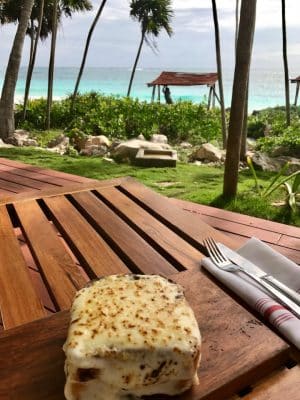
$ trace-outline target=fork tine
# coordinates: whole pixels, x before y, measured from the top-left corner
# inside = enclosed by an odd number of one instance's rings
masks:
[[[209,237],[205,239],[203,241],[208,252],[213,261],[217,263],[221,262],[221,260],[211,243],[209,239],[210,239]]]
[[[210,237],[208,238],[215,251],[215,252],[218,256],[222,263],[222,261],[228,261],[228,259],[219,248],[215,240],[213,239],[215,238]]]

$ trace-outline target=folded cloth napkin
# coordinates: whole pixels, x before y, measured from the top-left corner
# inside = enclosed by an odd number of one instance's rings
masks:
[[[270,297],[268,293],[258,284],[241,272],[231,272],[223,271],[216,266],[209,257],[202,260],[202,266],[206,269],[228,288],[229,288],[245,301],[250,307],[256,310],[288,339],[292,343],[300,350],[300,320],[284,307]],[[267,273],[272,275],[279,280],[291,288],[300,293],[300,267],[259,240],[255,238],[251,238],[244,246],[237,251],[241,255],[258,266]]]

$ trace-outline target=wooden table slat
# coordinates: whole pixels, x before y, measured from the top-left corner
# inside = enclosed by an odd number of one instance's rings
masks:
[[[23,186],[27,186],[34,190],[38,190],[51,187],[55,187],[57,186],[50,183],[41,181],[40,181],[36,179],[29,178],[25,176],[14,174],[9,167],[0,164],[0,176],[1,178],[6,180]]]
[[[1,179],[1,174],[0,177],[0,187],[5,190],[8,190],[15,193],[23,193],[32,191],[32,188],[12,182],[8,181],[4,179]]]
[[[56,223],[60,228],[63,233],[65,238],[71,246],[74,252],[82,264],[87,268],[89,273],[92,278],[110,274],[130,272],[125,265],[106,243],[87,222],[83,217],[64,196],[57,197],[45,198],[45,203],[51,212]]]
[[[77,175],[69,174],[64,172],[58,171],[51,169],[46,169],[21,162],[4,158],[0,158],[0,164],[8,166],[17,170],[21,172],[21,171],[25,171],[34,172],[38,174],[42,177],[44,175],[52,177],[60,178],[64,180],[66,185],[66,181],[79,183],[84,182],[92,181],[92,179],[84,177]]]
[[[286,368],[271,375],[271,377],[268,377],[258,384],[251,393],[243,397],[243,400],[280,400],[284,399],[293,400],[299,400],[300,394],[300,364],[291,369]]]
[[[184,269],[196,268],[199,267],[200,260],[204,257],[202,253],[197,250],[152,216],[115,188],[106,188],[98,191],[104,199],[114,206],[118,210],[128,223],[133,224],[138,229],[141,236],[147,236],[148,241],[150,239],[154,246],[158,246],[165,252],[173,258],[175,263],[180,265]]]
[[[43,306],[34,288],[26,265],[23,257],[8,214],[6,207],[2,206],[0,208],[0,306],[3,324],[6,330],[7,329],[20,325],[45,316],[46,314]]]
[[[179,207],[175,206],[170,207],[169,202],[164,200],[164,197],[154,192],[150,189],[132,179],[133,180],[128,180],[121,184],[120,187],[126,193],[132,196],[146,207],[148,211],[160,217],[163,222],[181,236],[188,240],[198,249],[203,250],[203,239],[208,236],[212,236],[217,240],[222,242],[228,246],[234,248],[238,247],[234,241],[221,233],[220,233],[199,219],[199,224],[193,215],[188,213]]]
[[[86,281],[80,273],[69,254],[65,250],[63,245],[53,227],[49,222],[36,201],[15,204],[15,209],[20,221],[23,232],[37,264],[46,281],[51,294],[53,297],[52,299],[60,309],[68,309],[72,302],[75,293],[77,289],[85,285]]]
[[[215,217],[221,219],[221,220],[234,221],[240,225],[244,225],[263,229],[263,230],[281,234],[284,234],[288,236],[300,238],[300,229],[295,226],[284,224],[268,220],[234,212],[214,207],[196,203],[194,203],[180,199],[170,198],[169,200],[172,204],[176,204],[186,210],[197,213],[203,215]]]
[[[222,220],[218,218],[210,216],[202,215],[198,217],[206,223],[209,224],[215,228],[227,232],[238,232],[240,236],[251,237],[255,237],[263,241],[268,243],[277,244],[281,238],[280,234],[264,230],[260,228],[241,225],[237,223],[233,220],[233,221]]]
[[[108,240],[112,241],[112,246],[119,249],[132,265],[131,267],[136,268],[145,273],[159,273],[167,275],[176,272],[176,269],[164,258],[157,252],[143,239],[101,201],[94,195],[88,192],[76,193],[71,196],[81,209],[83,213],[86,213],[92,220],[97,230],[106,233]]]

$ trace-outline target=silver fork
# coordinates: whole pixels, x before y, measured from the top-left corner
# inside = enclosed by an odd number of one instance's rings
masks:
[[[300,319],[300,307],[290,299],[284,294],[260,278],[250,272],[231,262],[218,246],[218,245],[212,237],[208,237],[203,240],[204,245],[206,248],[211,259],[216,266],[221,269],[228,272],[235,272],[240,271],[255,281],[267,290],[269,294],[273,297],[279,302],[287,307]]]

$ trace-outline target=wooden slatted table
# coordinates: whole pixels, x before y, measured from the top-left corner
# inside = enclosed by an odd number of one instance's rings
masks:
[[[157,194],[131,178],[123,178],[110,181],[75,183],[66,187],[50,188],[7,196],[0,203],[0,303],[2,331],[0,331],[0,399],[25,400],[54,400],[63,399],[64,374],[63,369],[64,356],[61,348],[66,336],[69,317],[68,311],[75,292],[90,280],[100,276],[117,273],[160,273],[183,285],[187,296],[195,312],[203,337],[202,361],[199,371],[200,385],[179,398],[192,400],[215,399],[235,399],[243,397],[248,400],[273,398],[277,400],[277,394],[286,391],[293,400],[300,389],[299,368],[300,353],[262,322],[258,315],[252,313],[236,298],[200,268],[200,260],[204,257],[202,239],[210,235],[235,249],[239,242],[206,224],[199,215],[183,209],[182,205]]]

